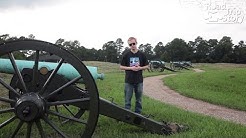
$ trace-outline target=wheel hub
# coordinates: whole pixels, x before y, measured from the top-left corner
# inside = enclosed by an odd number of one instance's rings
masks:
[[[38,94],[31,92],[32,93],[27,93],[21,96],[20,99],[17,100],[15,107],[15,112],[17,117],[22,120],[27,122],[32,121],[33,121],[39,118],[43,115],[44,115],[45,111],[45,105],[43,100]]]

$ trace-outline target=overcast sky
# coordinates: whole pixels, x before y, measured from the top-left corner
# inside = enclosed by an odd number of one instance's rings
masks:
[[[240,40],[246,41],[246,22],[244,18],[246,18],[246,0],[0,0],[0,34],[10,34],[10,36],[27,36],[32,33],[37,39],[54,43],[57,39],[62,38],[66,40],[78,40],[81,44],[87,48],[92,48],[101,49],[103,44],[112,40],[114,41],[118,38],[122,38],[124,42],[124,46],[127,46],[127,38],[134,35],[138,40],[139,44],[151,43],[153,47],[159,42],[167,43],[171,41],[175,38],[179,38],[183,39],[187,42],[192,41],[198,36],[200,36],[207,40],[215,38],[219,40],[224,36],[229,36],[233,39],[233,43],[237,45]]]

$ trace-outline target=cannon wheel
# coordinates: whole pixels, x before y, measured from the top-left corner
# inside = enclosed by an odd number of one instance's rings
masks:
[[[84,64],[75,56],[71,53],[51,43],[37,40],[19,40],[15,41],[12,41],[0,44],[0,57],[9,58],[19,82],[22,86],[21,90],[17,90],[7,83],[10,81],[0,76],[0,100],[0,130],[5,129],[4,132],[8,132],[11,137],[21,136],[25,135],[25,137],[37,137],[38,134],[41,137],[53,137],[57,136],[66,137],[78,137],[78,135],[82,137],[91,137],[94,132],[98,120],[99,112],[99,97],[97,87],[92,76]],[[43,52],[52,54],[61,57],[57,67],[52,72],[43,86],[38,91],[29,91],[29,86],[27,87],[25,83],[25,78],[17,67],[14,54],[26,50],[32,50],[35,54],[35,63],[33,67],[33,85],[30,87],[37,87],[38,69],[39,53]],[[48,88],[48,85],[54,80],[53,79],[63,62],[66,62],[72,65],[79,73],[81,75],[65,84],[61,86],[59,90],[58,89],[49,93],[49,95],[44,95],[44,91]],[[47,98],[59,92],[73,84],[77,85],[76,82],[81,79],[83,79],[84,86],[90,97],[82,98],[81,97],[60,101],[48,101]],[[79,134],[69,134],[67,128],[62,128],[64,124],[60,123],[58,118],[61,118],[70,120],[69,126],[74,126],[78,124],[84,130],[79,130]],[[73,108],[80,108],[86,105],[74,116],[69,115],[62,112],[50,110],[64,107],[73,105]],[[10,98],[2,93],[5,91],[12,92],[16,98]],[[87,112],[83,117],[84,109],[86,108]],[[50,130],[46,130],[48,126]],[[66,109],[62,109],[65,110],[70,110]]]
[[[162,72],[164,71],[164,67],[165,65],[159,60],[157,60],[156,63],[151,63],[151,60],[150,63],[150,71],[148,72],[155,72],[153,71]],[[156,64],[158,65],[153,65]]]

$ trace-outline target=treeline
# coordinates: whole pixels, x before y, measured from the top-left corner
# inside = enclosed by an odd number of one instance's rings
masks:
[[[144,52],[149,60],[162,60],[166,62],[173,61],[190,61],[194,63],[246,63],[246,45],[242,39],[238,44],[233,44],[231,37],[225,36],[220,40],[212,39],[206,40],[199,36],[193,41],[186,42],[182,39],[176,38],[164,45],[161,41],[154,46],[148,43],[139,45],[139,49]],[[54,43],[60,46],[73,53],[83,61],[102,61],[106,62],[119,63],[122,56],[129,49],[127,46],[124,50],[123,47],[124,41],[120,38],[114,41],[109,41],[103,44],[102,43],[102,48],[98,50],[93,48],[89,49],[84,46],[82,46],[78,40],[70,41],[60,38]],[[27,37],[22,36],[18,38],[19,37],[13,37],[8,34],[0,35],[0,43],[7,41],[14,40],[31,39],[35,39],[35,36],[31,34]],[[20,58],[25,58],[32,55],[27,51],[23,51],[17,56]]]

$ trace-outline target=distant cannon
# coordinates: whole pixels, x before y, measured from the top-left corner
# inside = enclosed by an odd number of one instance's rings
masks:
[[[192,65],[191,61],[182,61],[181,63],[186,67],[194,68]]]
[[[165,66],[165,62],[160,60],[150,60],[149,63],[149,67],[148,71],[151,72],[156,71],[163,72],[165,69],[170,71],[174,72],[176,71],[172,69]]]
[[[158,122],[139,114],[130,111],[99,97],[98,90],[94,79],[103,78],[103,75],[98,74],[93,68],[87,67],[75,56],[71,53],[51,43],[35,40],[19,40],[0,44],[0,57],[7,57],[7,59],[0,59],[0,72],[3,72],[12,74],[11,79],[0,76],[0,133],[2,137],[43,137],[51,137],[55,136],[60,137],[78,137],[78,135],[84,138],[90,138],[94,132],[98,119],[99,114],[143,128],[151,132],[161,134],[171,134],[182,131],[184,127],[174,123],[168,123]],[[32,50],[34,54],[34,61],[30,61],[16,60],[14,54],[23,50]],[[60,59],[58,63],[40,62],[39,58],[41,52],[58,56]]]
[[[187,65],[189,64],[182,62],[170,62],[170,68],[174,70],[182,70],[183,69],[190,70]]]

